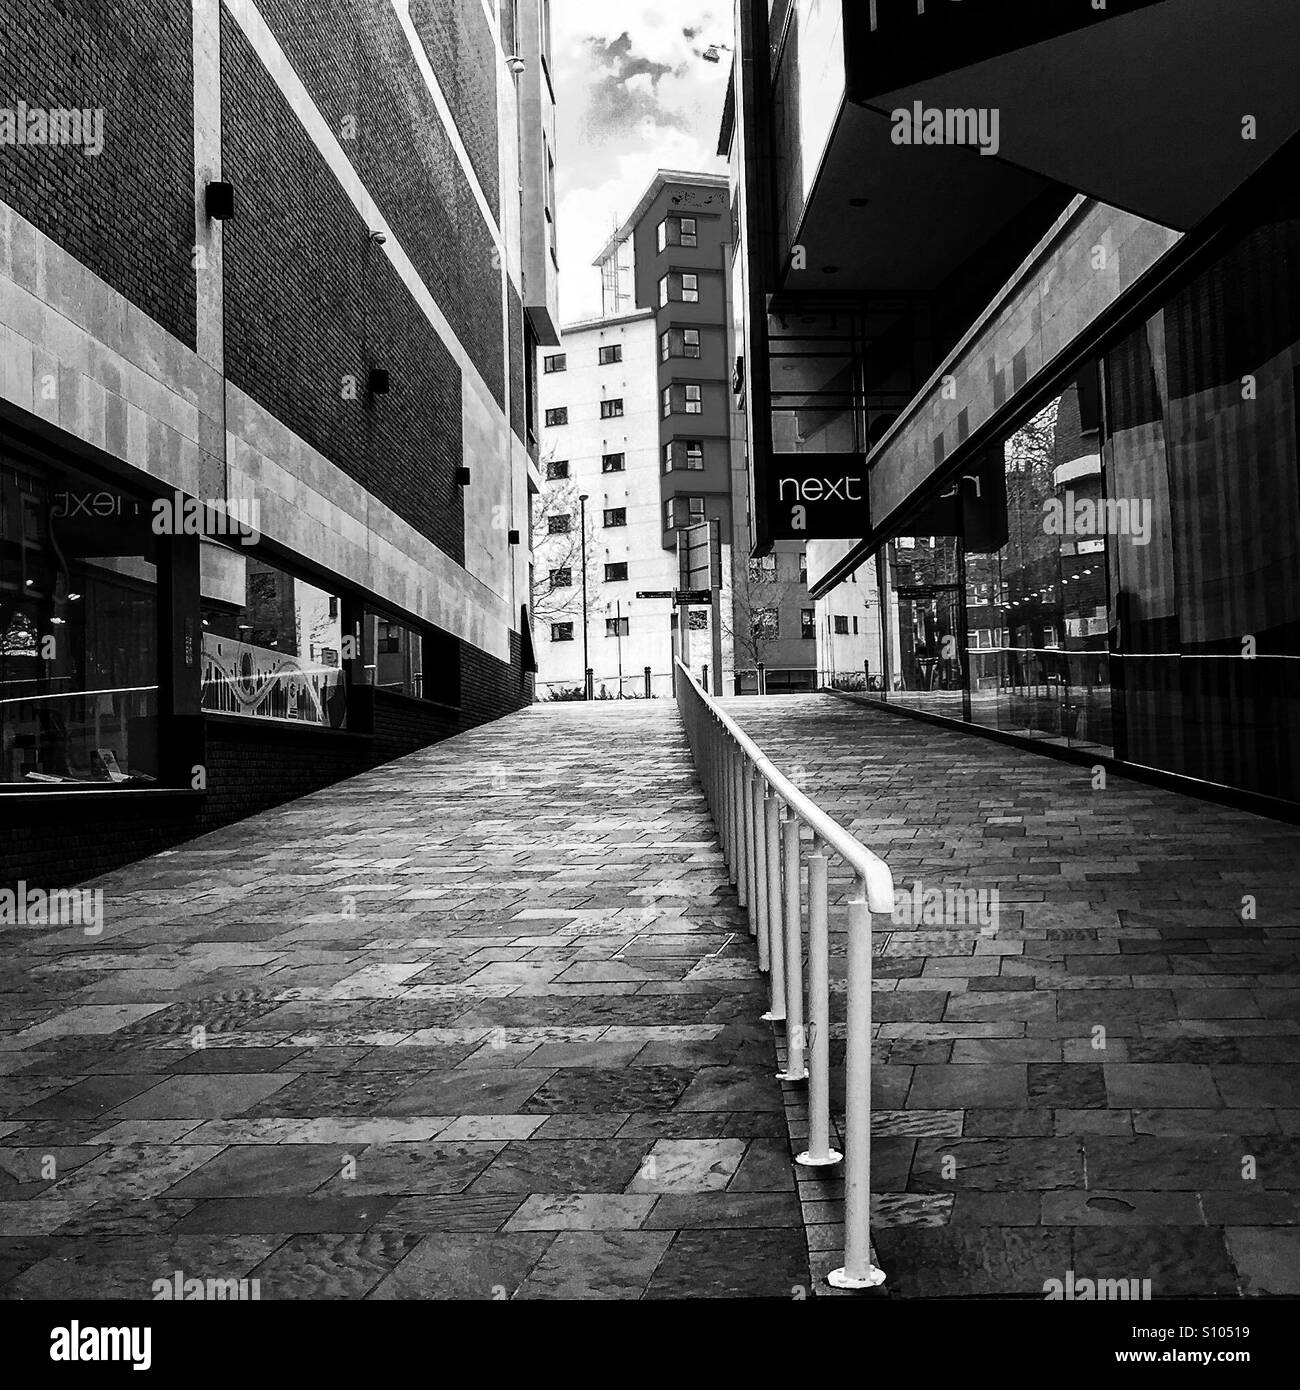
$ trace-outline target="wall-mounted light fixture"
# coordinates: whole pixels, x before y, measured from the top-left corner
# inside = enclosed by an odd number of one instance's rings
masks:
[[[372,243],[378,246],[384,245],[387,240],[386,234],[381,231],[372,229],[368,233],[368,240]]]
[[[513,76],[520,76],[525,70],[527,65],[525,59],[519,55],[509,55],[506,60],[507,67]]]
[[[458,466],[455,471],[455,481],[457,485],[464,486],[468,486],[471,480],[470,469],[466,466]]]
[[[205,209],[207,217],[213,220],[222,221],[232,219],[235,213],[233,184],[225,181],[212,181],[207,183],[205,191]]]
[[[390,389],[390,374],[387,369],[377,368],[369,368],[368,379],[369,388],[372,394],[387,394]]]

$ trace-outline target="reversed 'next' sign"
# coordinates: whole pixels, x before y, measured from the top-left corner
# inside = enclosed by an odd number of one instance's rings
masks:
[[[863,453],[836,453],[832,454],[772,455],[767,461],[765,485],[770,538],[774,540],[860,539],[870,531],[870,515],[868,477]]]

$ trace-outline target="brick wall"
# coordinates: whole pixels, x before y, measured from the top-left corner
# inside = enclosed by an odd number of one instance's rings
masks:
[[[455,362],[380,249],[369,244],[364,224],[237,26],[226,16],[223,22],[224,172],[237,188],[237,217],[225,226],[225,361],[230,379],[457,561],[464,561],[464,506],[453,476],[463,453],[460,373]],[[371,365],[390,371],[391,391],[372,398],[365,383]],[[352,399],[346,398],[346,377],[357,383]]]
[[[337,136],[353,121],[356,136],[341,143],[366,187],[498,401],[504,406],[504,355],[499,263],[491,237],[391,5],[370,0],[262,0],[261,11],[317,106]],[[487,91],[474,91],[468,75],[460,88],[451,83],[463,108],[473,108],[480,131],[461,129],[467,147],[487,160],[485,140],[495,129],[495,94],[490,128],[486,112]],[[225,89],[223,120],[236,124],[250,113],[240,111],[237,94]],[[223,15],[223,80],[228,72],[225,36],[238,27]],[[452,79],[432,54],[429,61],[441,83]]]
[[[410,14],[446,98],[489,206],[499,220],[500,212],[496,78],[499,63],[481,0],[412,0]]]
[[[194,234],[194,137],[191,10],[189,4],[163,0],[5,0],[0,8],[0,106],[13,110],[21,100],[30,108],[103,108],[103,150],[92,157],[75,148],[0,144],[0,198],[180,340],[194,347],[196,331],[195,277],[191,257]]]

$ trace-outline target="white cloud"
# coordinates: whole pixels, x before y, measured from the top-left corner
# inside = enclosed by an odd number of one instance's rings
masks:
[[[558,105],[557,168],[562,317],[568,322],[600,313],[599,273],[589,265],[616,226],[630,214],[658,167],[713,172],[726,168],[716,149],[729,68],[726,61],[713,66],[700,57],[707,44],[731,42],[732,15],[729,4],[700,5],[697,0],[608,0],[598,7],[587,0],[555,0],[553,7],[553,53]]]

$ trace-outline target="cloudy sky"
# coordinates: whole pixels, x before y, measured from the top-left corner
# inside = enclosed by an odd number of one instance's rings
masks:
[[[565,323],[600,313],[600,276],[590,264],[617,225],[629,215],[658,167],[724,173],[726,163],[715,155],[731,55],[715,66],[700,57],[708,44],[732,42],[732,5],[722,0],[552,0],[552,46],[558,108],[557,165],[561,312]]]

